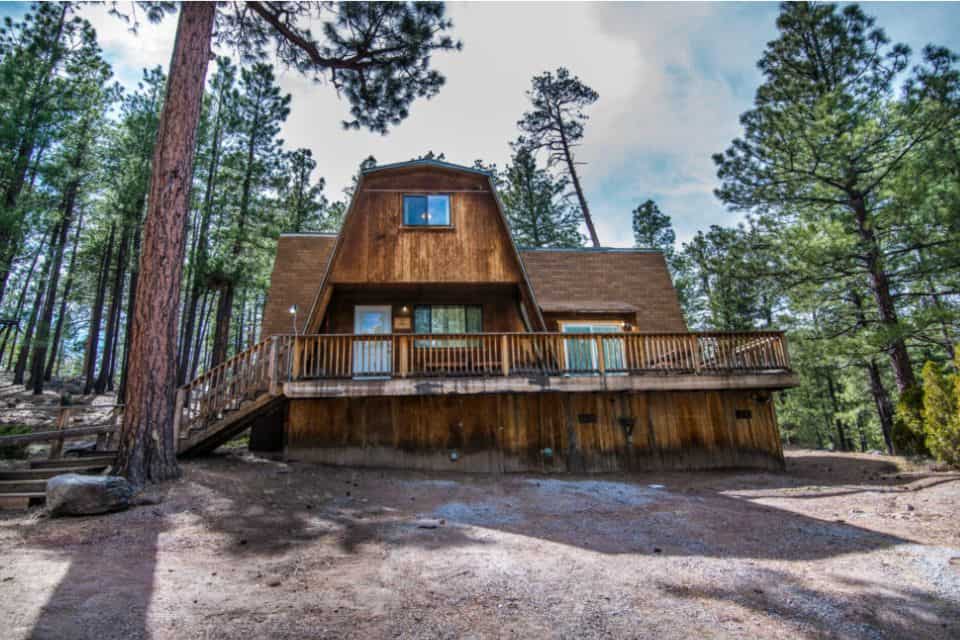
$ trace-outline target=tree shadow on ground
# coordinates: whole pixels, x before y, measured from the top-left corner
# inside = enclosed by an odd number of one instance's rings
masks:
[[[661,582],[658,587],[671,596],[699,601],[708,600],[724,603],[732,603],[766,616],[774,616],[791,621],[815,637],[872,638],[960,638],[960,619],[957,615],[958,603],[934,595],[930,592],[895,585],[844,578],[832,578],[841,583],[840,590],[827,591],[786,572],[768,569],[756,569],[751,574],[739,577],[735,588],[711,583],[676,585]]]
[[[67,570],[38,614],[29,637],[33,640],[64,640],[86,638],[136,640],[147,640],[151,637],[147,622],[148,611],[154,591],[159,536],[167,528],[158,508],[148,506],[136,508],[120,514],[56,520],[43,518],[36,521],[23,531],[24,540],[30,547],[42,549],[69,563]]]

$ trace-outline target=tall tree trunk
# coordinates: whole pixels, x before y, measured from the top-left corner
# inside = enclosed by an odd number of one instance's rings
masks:
[[[572,153],[561,123],[560,132],[564,157],[574,188],[593,246],[599,248],[600,243],[578,175]]]
[[[83,216],[81,211],[74,237],[70,261],[68,266],[67,277],[62,295],[52,340],[50,342],[52,346],[44,373],[44,381],[52,380],[53,371],[60,349],[63,327],[65,320],[69,298],[75,277],[75,269],[80,235],[82,230],[83,222]]]
[[[216,177],[218,173],[223,123],[222,104],[223,96],[221,95],[213,131],[210,162],[207,172],[203,202],[198,226],[195,262],[192,269],[191,280],[185,311],[184,324],[180,342],[181,346],[178,363],[177,385],[185,384],[189,367],[191,348],[196,322],[197,308],[203,287],[207,264],[209,227],[212,214]]]
[[[199,319],[199,323],[190,361],[190,365],[188,378],[192,380],[196,377],[201,355],[201,350],[204,340],[209,320],[209,304],[210,292],[205,292],[202,298]]]
[[[40,255],[47,241],[45,236],[40,245],[34,254],[16,305],[15,312],[13,317],[19,322],[28,291],[33,279],[33,275]],[[14,336],[14,340],[10,343],[11,347],[11,357],[16,348],[16,331],[11,330],[4,334],[3,340],[0,344],[0,363],[2,361],[6,352],[8,342],[11,332]],[[7,366],[8,370],[12,364],[12,356]],[[19,324],[16,329],[19,330]]]
[[[216,367],[226,360],[229,342],[229,336],[232,317],[232,311],[235,289],[232,281],[228,281],[223,287],[220,293],[216,313],[210,368]]]
[[[888,393],[883,384],[879,366],[876,360],[871,357],[866,364],[870,387],[880,421],[883,435],[887,450],[890,455],[895,454],[892,437],[894,416],[893,406]]]
[[[123,300],[123,287],[125,272],[125,266],[129,249],[131,230],[129,224],[124,223],[117,258],[111,294],[111,301],[108,313],[104,347],[101,361],[100,370],[94,386],[95,393],[102,394],[108,387],[112,387],[111,370],[113,359],[121,307]]]
[[[854,193],[850,205],[855,214],[859,235],[866,251],[865,258],[870,287],[877,305],[879,320],[889,338],[887,349],[898,388],[901,393],[906,389],[916,386],[916,380],[905,341],[900,332],[902,328],[894,304],[890,289],[889,277],[884,267],[879,246],[871,219],[862,196]]]
[[[100,268],[95,299],[91,313],[84,363],[84,395],[88,395],[93,392],[96,362],[99,346],[99,338],[105,301],[107,281],[109,276],[109,268],[112,261],[112,254],[115,237],[115,223],[111,223],[107,246],[104,251]]]
[[[57,297],[59,282],[69,229],[72,223],[73,213],[79,188],[79,180],[75,179],[68,184],[65,193],[59,230],[48,279],[49,283],[48,290],[37,328],[30,369],[30,382],[34,396],[42,394],[44,378],[44,370],[49,346],[50,330]]]
[[[117,397],[121,403],[125,395],[130,356],[129,347],[131,342],[132,320],[135,306],[139,273],[139,259],[141,240],[141,225],[139,221],[134,229],[132,258],[128,289],[129,290],[126,317],[126,322],[124,334],[124,356],[121,370],[120,383],[117,393]]]
[[[839,412],[839,406],[836,387],[831,370],[827,369],[823,372],[827,383],[828,393],[831,401],[832,417],[834,421],[840,444],[839,449],[843,451],[847,451],[851,449],[850,442],[847,435],[845,425],[842,419],[838,416]]]
[[[21,345],[14,371],[13,383],[19,385],[24,383],[24,377],[27,366],[36,324],[47,289],[47,283],[50,272],[50,264],[48,261],[43,267],[28,322]],[[55,239],[59,234],[59,224],[51,237]]]
[[[182,4],[164,104],[160,120],[153,160],[148,209],[144,224],[143,247],[140,258],[138,288],[150,295],[138,295],[134,311],[124,415],[116,467],[135,487],[179,476],[173,406],[176,377],[176,334],[185,244],[186,218],[188,213],[196,135],[203,95],[216,7],[213,3],[186,2]]]

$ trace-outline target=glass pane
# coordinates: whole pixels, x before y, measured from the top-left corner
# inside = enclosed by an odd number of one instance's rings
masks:
[[[428,208],[428,198],[425,196],[408,196],[403,196],[404,215],[403,219],[405,225],[425,225],[430,224],[427,210]]]
[[[451,306],[446,307],[448,316],[447,315],[446,333],[465,333],[466,331],[465,309],[461,306]]]
[[[446,308],[441,306],[431,306],[431,326],[430,333],[438,334],[446,332],[447,316]]]
[[[450,225],[449,195],[431,195],[427,197],[428,203],[428,220],[426,224],[433,225]]]
[[[466,309],[466,333],[482,333],[482,307],[478,306],[468,306]]]
[[[414,333],[431,333],[431,308],[428,306],[416,306],[414,312]]]

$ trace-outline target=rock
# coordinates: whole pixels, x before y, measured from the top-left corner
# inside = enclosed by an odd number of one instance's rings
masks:
[[[53,516],[72,515],[91,515],[123,510],[130,506],[133,490],[125,478],[114,476],[89,476],[70,473],[56,476],[48,480],[46,486],[46,500],[48,513]]]
[[[444,524],[444,520],[430,519],[421,519],[416,522],[416,526],[419,528],[430,529],[435,529]]]

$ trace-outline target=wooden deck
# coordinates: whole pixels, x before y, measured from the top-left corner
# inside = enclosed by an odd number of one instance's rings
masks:
[[[703,391],[733,389],[781,389],[798,384],[790,368],[784,336],[780,332],[651,334],[627,333],[589,335],[539,332],[425,335],[403,334],[371,335],[329,334],[273,336],[198,377],[178,391],[175,416],[182,454],[202,446],[235,427],[234,417],[248,419],[252,409],[269,404],[271,398],[415,396],[503,393],[622,391]]]

